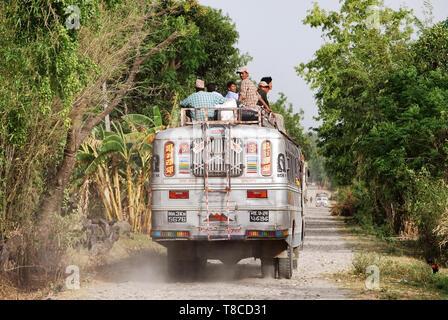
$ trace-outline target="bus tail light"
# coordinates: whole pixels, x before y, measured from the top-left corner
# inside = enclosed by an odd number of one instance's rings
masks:
[[[269,141],[265,141],[262,143],[261,154],[261,172],[263,176],[271,176],[272,172],[272,161],[271,142]]]
[[[169,193],[169,198],[172,199],[189,199],[189,191],[176,191],[170,190]]]
[[[167,142],[164,149],[165,153],[165,168],[164,173],[165,171],[165,176],[170,177],[174,176],[175,169],[174,162],[174,143],[172,142]]]
[[[267,198],[267,190],[248,190],[247,193],[247,198]]]

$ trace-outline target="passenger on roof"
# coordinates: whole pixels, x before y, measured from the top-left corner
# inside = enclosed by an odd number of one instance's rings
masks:
[[[196,83],[196,93],[192,94],[180,103],[180,107],[191,108],[214,108],[216,105],[225,103],[226,99],[212,92],[204,92],[204,81],[197,78]],[[196,111],[192,111],[191,116],[192,120],[201,121],[207,120],[202,110]],[[208,111],[208,120],[215,120],[215,110]]]
[[[231,81],[227,83],[227,87],[228,91],[226,96],[224,97],[229,99],[230,98],[235,99],[236,102],[238,102],[239,95],[237,92],[237,87],[234,81]]]
[[[270,110],[268,105],[264,101],[258,93],[256,87],[249,78],[249,73],[247,67],[241,67],[237,72],[242,80],[240,87],[239,102],[246,107],[250,108],[252,110],[243,110],[242,121],[251,121],[258,120],[258,116],[259,106],[256,105],[260,101],[267,111]]]
[[[215,94],[221,97],[222,97],[222,94],[216,91],[217,87],[217,85],[213,83],[211,83],[206,86],[207,88],[207,92],[210,92]]]
[[[269,86],[265,81],[261,81],[258,85],[258,91],[257,91],[260,95],[261,97],[268,106],[269,108],[269,103],[268,101],[267,94],[269,91]],[[259,101],[257,104],[257,105],[262,106],[263,104]],[[269,110],[270,112],[270,109]]]
[[[272,79],[273,81],[272,77],[268,76],[270,77],[264,77],[259,81],[265,81],[269,86],[268,94],[272,89]]]

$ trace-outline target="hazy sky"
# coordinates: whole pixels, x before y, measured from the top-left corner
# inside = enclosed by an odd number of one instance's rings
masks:
[[[317,2],[321,7],[331,11],[340,8],[339,0],[279,0],[275,1],[269,0],[198,0],[201,4],[223,10],[235,23],[240,36],[238,47],[243,53],[247,52],[253,57],[253,61],[248,64],[251,78],[258,81],[264,76],[273,76],[273,89],[269,95],[269,101],[275,101],[278,97],[278,93],[283,92],[294,106],[295,111],[301,108],[305,111],[305,119],[303,124],[306,129],[313,126],[317,126],[317,122],[313,120],[313,116],[317,116],[318,112],[314,102],[313,93],[308,86],[296,73],[294,67],[303,62],[307,62],[312,59],[315,51],[320,47],[323,42],[319,31],[303,25],[302,21],[307,14],[307,10],[313,8],[313,2]],[[413,10],[419,18],[424,18],[423,7],[424,0],[386,0],[384,4],[395,9],[403,5]],[[432,0],[435,21],[445,20],[448,16],[448,0]]]

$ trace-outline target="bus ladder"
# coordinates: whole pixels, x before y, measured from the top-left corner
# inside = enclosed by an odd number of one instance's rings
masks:
[[[208,241],[210,241],[210,220],[209,197],[209,193],[226,193],[226,208],[227,230],[227,236],[230,241],[230,202],[229,204],[231,190],[230,175],[231,175],[230,170],[231,166],[230,162],[231,142],[230,123],[223,124],[225,131],[224,137],[225,137],[224,159],[225,163],[226,180],[226,184],[225,189],[211,189],[209,183],[209,163],[212,158],[210,153],[209,145],[211,145],[210,130],[210,126],[207,121],[202,127],[203,131],[203,135],[204,147],[205,150],[204,155],[204,186],[206,198],[207,222],[207,233]]]

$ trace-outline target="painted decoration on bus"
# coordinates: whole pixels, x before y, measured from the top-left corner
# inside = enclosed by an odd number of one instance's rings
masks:
[[[258,147],[257,142],[248,142],[247,145],[246,154],[246,158],[247,174],[257,174],[258,172]]]
[[[209,220],[208,222],[219,222],[223,221],[225,222],[229,221],[230,222],[234,222],[235,220],[235,215],[229,214],[229,216],[228,216],[224,213],[213,213],[213,212],[209,214]],[[202,222],[205,223],[207,222],[207,216]]]
[[[247,154],[257,154],[258,151],[257,144],[256,142],[248,142],[247,145]]]
[[[165,145],[165,168],[164,173],[165,171],[165,176],[170,177],[172,177],[174,174],[174,168],[175,170],[174,163],[174,143],[172,142],[167,142]]]
[[[190,174],[190,146],[188,142],[182,142],[179,147],[179,157],[178,155],[179,163],[179,174]]]
[[[237,153],[241,153],[242,151],[242,147],[238,145],[238,144],[233,141],[231,143],[231,149]]]
[[[265,141],[262,143],[261,154],[261,172],[263,176],[270,176],[272,173],[272,161],[271,142],[269,141]]]
[[[208,129],[208,135],[212,137],[221,137],[225,135],[225,129],[222,127],[214,127],[216,128],[212,128]]]
[[[204,148],[204,141],[199,142],[201,143],[195,143],[195,147],[194,145],[193,151],[195,154],[203,150]]]

